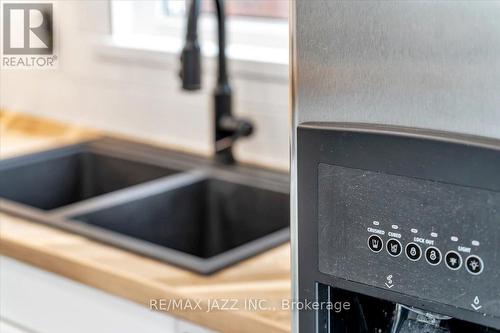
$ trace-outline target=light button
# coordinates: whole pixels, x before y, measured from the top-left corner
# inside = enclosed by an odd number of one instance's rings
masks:
[[[468,271],[468,272],[474,275],[478,275],[482,273],[484,266],[482,259],[480,257],[473,255],[470,256],[466,258],[466,267]]]

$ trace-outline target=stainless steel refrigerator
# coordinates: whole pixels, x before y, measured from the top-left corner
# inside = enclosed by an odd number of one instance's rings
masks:
[[[293,332],[497,332],[500,328],[500,1],[364,1],[296,0],[291,5],[292,183],[292,223],[293,299],[302,304],[308,300],[319,307],[294,311]],[[321,308],[322,303],[330,304],[329,309]]]

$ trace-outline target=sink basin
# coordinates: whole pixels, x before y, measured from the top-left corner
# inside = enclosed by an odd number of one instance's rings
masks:
[[[73,232],[99,241],[189,269],[202,274],[210,274],[289,240],[289,209],[288,176],[283,173],[242,166],[221,166],[202,158],[120,140],[107,139],[100,141],[0,161],[0,209],[9,213]]]
[[[0,168],[0,197],[4,198],[43,210],[50,210],[138,184],[176,173],[178,171],[166,168],[84,150],[72,149],[68,151],[58,151],[54,154],[40,154],[34,155],[30,158],[23,158],[18,161]]]
[[[72,217],[73,219],[172,249],[204,259],[212,258],[288,227],[289,221],[289,196],[285,193],[230,182],[218,179],[210,178],[156,194],[86,214]]]

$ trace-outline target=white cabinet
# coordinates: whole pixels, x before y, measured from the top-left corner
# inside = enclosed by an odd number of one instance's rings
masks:
[[[177,325],[177,329],[176,333],[215,333],[212,331],[207,329],[182,320],[178,320]]]
[[[19,326],[14,323],[8,322],[0,319],[0,332],[3,333],[33,333],[27,331],[22,327]]]
[[[26,331],[40,333],[92,333],[208,333],[213,331],[176,319],[170,316],[152,311],[143,306],[121,298],[26,264],[8,257],[0,256],[0,333],[22,333]]]

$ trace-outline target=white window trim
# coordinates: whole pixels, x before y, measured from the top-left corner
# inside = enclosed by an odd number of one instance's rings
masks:
[[[112,60],[148,64],[159,62],[178,71],[178,58],[184,41],[185,27],[185,17],[166,17],[158,15],[160,10],[154,7],[150,1],[120,1],[111,1],[111,11],[118,11],[121,15],[112,15],[112,34],[98,40],[97,54]],[[262,79],[284,81],[288,79],[288,26],[285,20],[238,18],[228,18],[227,25],[228,42],[227,53],[231,66],[232,75]],[[199,25],[202,53],[205,58],[214,58],[217,54],[216,34],[217,27],[214,15],[201,15]],[[211,70],[214,65],[211,59],[206,66]]]

